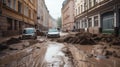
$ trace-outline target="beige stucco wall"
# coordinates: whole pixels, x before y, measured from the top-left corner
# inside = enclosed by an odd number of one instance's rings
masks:
[[[62,8],[62,28],[64,31],[67,30],[72,30],[74,25],[74,2],[75,1],[71,0],[69,2],[65,4]]]

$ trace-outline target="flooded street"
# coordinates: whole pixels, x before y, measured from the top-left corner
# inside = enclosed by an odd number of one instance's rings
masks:
[[[5,51],[1,53],[4,53],[4,55],[1,55],[0,60],[0,67],[75,67],[73,66],[72,66],[72,62],[70,57],[69,56],[66,52],[68,52],[67,47],[62,43],[60,43],[49,41],[50,40],[43,37],[42,39],[42,37],[38,37],[37,41],[34,41],[37,43],[33,43],[32,41],[27,40],[23,41],[25,40],[21,41],[26,43],[25,44],[25,45],[20,43],[17,45],[16,43],[15,46],[17,46],[13,48],[17,50],[11,50],[8,49],[6,50],[10,52],[5,53],[7,52]],[[19,48],[20,47],[27,46],[25,49],[25,47],[21,49],[17,49],[19,45]],[[32,45],[29,44],[33,44],[34,45]],[[29,46],[27,45],[31,45],[30,46]]]
[[[53,1],[47,0],[0,0],[0,67],[120,67],[120,0],[51,0]]]
[[[53,42],[49,42],[48,45],[47,51],[45,55],[44,62],[42,66],[43,67],[73,67],[71,63],[71,61],[69,61],[70,58],[66,56],[66,54],[62,51],[64,47],[65,48],[66,48],[65,45],[64,45],[60,43]]]
[[[103,47],[105,52],[104,46],[100,45],[86,45],[74,44],[62,42],[58,42],[57,43],[58,39],[62,39],[61,40],[65,38],[65,35],[67,35],[67,33],[63,34],[62,32],[61,34],[61,38],[52,38],[40,37],[40,36],[36,39],[38,40],[21,40],[19,43],[11,44],[9,48],[5,50],[0,52],[0,67],[118,67],[120,66],[119,62],[120,62],[119,56],[119,52],[112,56],[106,53],[107,54],[103,54]],[[112,46],[111,49],[109,45],[106,49],[107,51],[114,48],[115,50],[115,46]],[[117,50],[119,47],[120,46],[117,46]],[[118,57],[113,57],[116,56]]]

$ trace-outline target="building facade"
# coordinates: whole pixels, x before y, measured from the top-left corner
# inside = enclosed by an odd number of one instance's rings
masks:
[[[57,22],[50,14],[49,21],[49,28],[57,28]]]
[[[74,0],[75,4],[74,12],[75,16],[75,26],[76,30],[83,31],[85,31],[96,34],[101,33],[110,33],[115,34],[113,33],[117,34],[119,33],[120,23],[120,18],[119,20],[120,12],[120,1],[118,0]]]
[[[34,27],[37,21],[37,0],[1,0],[0,3],[1,1],[0,8],[0,34],[1,38],[3,36],[9,36],[16,35],[20,34],[22,29],[26,27]]]
[[[38,16],[37,14],[38,18],[38,28],[43,31],[45,31],[54,26],[53,25],[54,20],[50,14],[49,15],[49,10],[48,10],[44,0],[38,0],[38,11],[37,12]]]
[[[63,3],[62,10],[61,8],[62,16],[62,30],[65,31],[70,31],[74,29],[74,0],[65,0]]]

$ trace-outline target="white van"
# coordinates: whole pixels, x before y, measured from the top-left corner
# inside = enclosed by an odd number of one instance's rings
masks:
[[[22,39],[36,39],[37,37],[36,33],[36,29],[34,28],[24,28],[22,34]]]

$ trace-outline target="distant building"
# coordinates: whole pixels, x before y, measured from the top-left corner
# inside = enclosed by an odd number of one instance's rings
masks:
[[[61,8],[62,16],[62,30],[65,31],[67,30],[70,31],[74,29],[74,0],[65,0],[63,3],[62,10]]]
[[[38,15],[37,15],[39,19],[38,20],[38,28],[42,30],[47,30],[49,25],[49,12],[46,5],[44,0],[38,0]]]
[[[0,2],[0,37],[3,36],[9,36],[16,35],[20,34],[21,30],[26,27],[34,27],[37,21],[37,0],[0,0],[1,4]]]
[[[49,18],[49,28],[57,28],[57,22],[51,15]]]
[[[45,3],[45,0],[38,0],[38,8],[37,12],[38,20],[38,24],[37,25],[38,29],[45,31],[54,26],[52,25],[54,24],[52,24],[54,20],[49,13],[49,9],[48,11],[47,7]]]
[[[119,33],[120,23],[120,18],[119,20],[120,16],[119,18],[120,14],[120,1],[118,0],[74,0],[75,4],[75,10],[74,8],[75,12],[74,10],[75,14],[74,12],[75,16],[75,26],[76,30],[83,31],[85,31],[96,34],[101,33]]]

